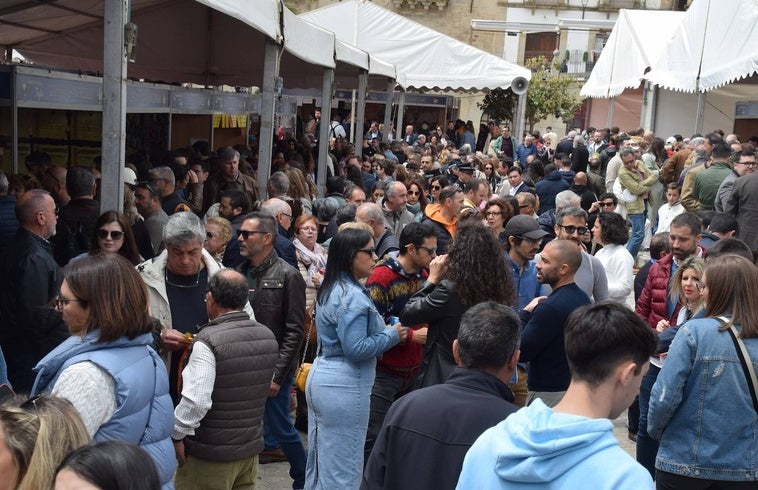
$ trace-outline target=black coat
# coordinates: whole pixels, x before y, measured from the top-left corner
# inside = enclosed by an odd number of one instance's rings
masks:
[[[456,367],[446,383],[411,392],[399,399],[391,406],[365,469],[361,490],[381,489],[452,490],[456,486],[466,453],[477,438],[486,430],[496,425],[517,410],[512,393],[504,383],[488,373],[474,369]]]
[[[428,324],[427,342],[424,346],[423,357],[419,370],[418,379],[418,387],[424,387],[444,383],[456,365],[452,353],[452,345],[457,336],[461,318],[464,312],[468,309],[460,300],[455,291],[455,283],[443,279],[438,285],[426,281],[421,289],[411,297],[400,315],[400,322],[404,325]]]
[[[62,273],[52,254],[52,244],[43,238],[20,227],[13,240],[9,242],[4,254],[0,260],[0,311],[3,315],[0,319],[0,341],[7,363],[9,377],[17,392],[29,391],[34,378],[31,369],[42,357],[68,337],[68,331],[61,321],[60,314],[51,307],[50,302],[58,292],[63,278]]]

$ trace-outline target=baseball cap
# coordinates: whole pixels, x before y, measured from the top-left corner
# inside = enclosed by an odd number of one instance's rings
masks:
[[[667,138],[665,142],[665,145],[672,145],[676,143],[677,141],[675,137],[671,136]]]
[[[516,215],[509,220],[506,224],[503,234],[507,236],[518,236],[527,238],[533,240],[538,240],[548,235],[545,231],[541,230],[537,222],[533,217],[525,215]]]
[[[136,174],[131,168],[127,167],[125,167],[123,173],[124,179],[124,183],[129,185],[134,187],[137,183],[137,178]]]

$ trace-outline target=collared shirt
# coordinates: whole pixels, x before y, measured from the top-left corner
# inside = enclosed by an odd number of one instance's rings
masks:
[[[193,346],[188,362],[182,373],[183,386],[180,401],[175,410],[175,421],[172,439],[178,440],[194,434],[200,423],[212,406],[212,393],[214,388],[216,375],[216,359],[209,346],[202,342],[195,342]]]
[[[536,266],[534,261],[527,261],[523,270],[506,252],[505,257],[508,262],[509,267],[511,271],[514,284],[518,292],[518,310],[522,310],[527,305],[536,297],[545,294],[537,278]]]

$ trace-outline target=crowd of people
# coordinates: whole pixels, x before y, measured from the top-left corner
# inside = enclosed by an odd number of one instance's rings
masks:
[[[321,120],[315,112],[299,137],[280,141],[273,156],[265,196],[259,195],[253,153],[245,147],[210,149],[205,141],[159,156],[131,155],[124,171],[124,209],[100,212],[97,170],[55,165],[46,154],[31,153],[26,160],[28,179],[0,177],[0,381],[6,381],[7,400],[0,406],[0,488],[74,488],[83,481],[97,488],[254,489],[260,463],[287,461],[293,488],[325,489],[434,488],[574,488],[754,488],[758,479],[756,446],[751,434],[758,433],[758,405],[751,370],[758,366],[758,306],[755,302],[758,205],[755,136],[747,143],[719,132],[662,138],[639,127],[623,133],[618,128],[536,132],[516,138],[507,126],[456,121],[424,129],[408,124],[398,140],[385,140],[382,125],[370,121],[360,149],[344,141],[345,127],[333,119],[324,196],[316,196],[313,147]],[[621,449],[609,421],[628,409],[628,437],[636,443],[636,459]],[[306,362],[309,369],[304,386],[293,384]],[[722,415],[725,399],[733,416]],[[130,465],[146,469],[137,476]]]

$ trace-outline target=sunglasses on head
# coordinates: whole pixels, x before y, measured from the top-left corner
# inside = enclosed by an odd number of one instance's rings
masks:
[[[110,236],[111,239],[115,241],[121,239],[124,234],[122,231],[110,231],[103,229],[99,229],[97,232],[97,237],[100,239],[106,239]]]

